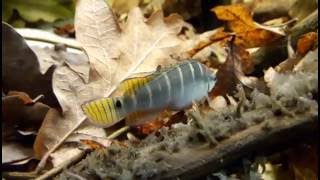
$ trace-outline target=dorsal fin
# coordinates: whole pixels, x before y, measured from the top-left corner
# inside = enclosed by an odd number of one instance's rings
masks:
[[[171,65],[164,67],[158,66],[156,70],[152,73],[149,72],[134,74],[133,77],[129,78],[125,80],[120,84],[119,89],[122,93],[123,91],[123,95],[132,95],[134,92],[148,83],[152,80],[156,78],[156,77],[169,70],[176,66],[177,65]],[[148,75],[142,76],[145,74],[150,74]],[[176,64],[179,65],[183,63],[181,63]]]
[[[121,83],[119,88],[123,93],[123,95],[132,95],[134,92],[148,83],[155,77],[150,75],[149,76],[141,77],[130,78],[125,80]]]

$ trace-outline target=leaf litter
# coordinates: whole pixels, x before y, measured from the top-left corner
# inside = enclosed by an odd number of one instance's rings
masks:
[[[247,48],[264,46],[276,42],[280,37],[285,35],[283,30],[288,27],[283,24],[278,27],[266,26],[253,21],[251,12],[240,5],[218,6],[213,9],[220,20],[227,21],[227,29],[212,30],[201,34],[195,34],[191,28],[189,33],[194,34],[183,39],[181,35],[188,24],[176,13],[165,17],[161,11],[155,10],[149,18],[145,18],[142,11],[133,4],[125,19],[114,16],[110,8],[103,0],[77,1],[75,23],[76,39],[82,46],[87,57],[82,53],[71,53],[62,46],[58,45],[53,48],[32,47],[26,54],[39,61],[34,70],[40,78],[52,72],[52,81],[45,82],[51,87],[61,108],[53,105],[43,118],[39,118],[43,121],[37,134],[32,155],[42,160],[42,166],[36,170],[41,170],[44,162],[50,157],[55,168],[69,161],[64,158],[67,153],[70,159],[84,152],[79,144],[86,145],[90,150],[98,150],[77,166],[87,169],[83,172],[76,172],[82,176],[93,175],[103,178],[108,177],[120,178],[137,176],[143,178],[152,177],[160,172],[166,172],[166,168],[171,166],[173,162],[168,158],[166,163],[158,167],[156,163],[146,167],[142,164],[157,157],[162,159],[163,155],[157,154],[157,150],[151,150],[154,142],[155,149],[163,147],[171,154],[175,154],[185,147],[192,147],[196,144],[205,142],[197,135],[185,135],[189,133],[198,133],[211,143],[215,144],[256,123],[262,123],[256,115],[248,115],[233,122],[229,129],[219,122],[219,113],[230,111],[233,118],[239,118],[237,114],[245,113],[254,107],[264,108],[269,106],[278,107],[288,115],[287,108],[292,108],[291,100],[298,97],[298,105],[304,108],[317,107],[317,103],[313,101],[313,97],[317,90],[317,79],[315,65],[317,61],[317,42],[313,41],[314,33],[308,34],[301,38],[294,56],[297,60],[286,73],[278,72],[277,67],[268,69],[263,79],[245,75],[251,73],[255,68]],[[127,136],[133,144],[126,141],[114,142],[107,139],[108,134],[101,128],[93,128],[85,122],[85,117],[80,107],[82,103],[94,99],[112,95],[121,81],[131,76],[141,73],[154,72],[159,65],[164,66],[176,63],[181,59],[195,57],[208,66],[212,68],[218,69],[218,83],[208,102],[210,108],[200,105],[200,116],[191,111],[175,113],[164,114],[156,121],[131,129]],[[111,166],[102,165],[96,161],[97,157],[103,157],[101,161],[113,161],[124,173],[119,176],[117,169],[109,169],[107,173],[102,173],[98,168],[107,169]],[[141,151],[140,155],[148,161],[136,159],[133,169],[126,169],[126,162],[136,158],[123,155],[129,152],[132,153]],[[209,122],[210,129],[198,119],[208,119],[204,113],[218,113],[209,119],[215,119],[213,125]],[[239,90],[238,82],[253,90],[251,98],[247,99],[248,89]],[[164,143],[153,140],[159,137],[159,133],[166,136]],[[184,141],[190,137],[199,139],[195,144]],[[114,149],[117,154],[113,157],[105,156],[105,151],[114,155]],[[168,135],[169,133],[179,134],[186,131],[181,137]],[[228,45],[231,37],[235,37],[235,44]],[[130,148],[126,150],[118,147],[119,143]],[[270,91],[271,98],[264,94],[260,92]],[[71,176],[67,171],[60,178]],[[74,142],[78,143],[76,147],[69,145]],[[16,87],[10,90],[24,90]],[[87,166],[85,161],[90,161],[91,165]],[[264,117],[272,117],[267,112]],[[173,125],[178,122],[188,123]],[[24,44],[20,38],[17,42]],[[235,94],[237,88],[241,93]],[[272,107],[271,112],[278,110]],[[197,124],[195,130],[193,123]],[[134,136],[145,139],[138,139]]]

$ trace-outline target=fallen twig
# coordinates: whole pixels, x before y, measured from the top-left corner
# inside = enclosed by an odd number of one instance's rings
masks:
[[[81,151],[80,153],[75,156],[74,156],[61,164],[58,166],[48,171],[42,175],[36,178],[36,180],[44,180],[49,178],[57,174],[65,168],[69,166],[74,163],[75,163],[80,160],[84,157],[86,153],[85,151]]]
[[[47,152],[46,153],[42,158],[37,167],[35,171],[36,174],[39,174],[41,170],[45,167],[47,159],[48,159],[51,154],[52,153],[59,147],[60,147],[65,140],[82,124],[86,119],[87,118],[84,118],[78,122],[66,135],[62,138],[61,139],[58,143]]]
[[[131,128],[129,126],[125,126],[117,130],[107,137],[107,139],[113,139],[117,137],[123,133],[129,130]]]

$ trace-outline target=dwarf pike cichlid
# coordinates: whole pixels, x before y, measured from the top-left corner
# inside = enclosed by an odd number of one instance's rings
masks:
[[[159,112],[165,110],[181,110],[191,106],[193,102],[199,101],[206,97],[216,84],[216,76],[209,69],[209,68],[198,62],[190,60],[167,68],[162,69],[148,76],[128,79],[121,83],[120,87],[124,92],[123,96],[119,97],[103,98],[91,101],[86,103],[81,106],[86,116],[90,119],[92,123],[99,126],[108,127],[129,116],[140,112],[143,114]],[[136,123],[131,121],[128,125],[133,125]]]

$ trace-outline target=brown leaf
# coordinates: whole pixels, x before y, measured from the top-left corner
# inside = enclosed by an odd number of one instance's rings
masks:
[[[256,87],[257,85],[257,79],[253,77],[248,77],[244,75],[243,65],[247,68],[253,68],[252,62],[249,54],[243,47],[235,45],[234,40],[236,39],[231,39],[228,43],[228,55],[226,61],[222,64],[218,70],[217,75],[217,82],[215,87],[211,93],[210,91],[210,97],[215,97],[219,95],[233,94],[236,88],[236,85],[241,82],[242,84],[251,88]]]
[[[41,127],[35,140],[33,148],[35,153],[35,158],[40,159],[49,148],[53,144],[57,141],[55,136],[60,136],[64,133],[60,128],[56,128],[59,123],[59,126],[63,125],[67,130],[70,125],[67,122],[67,120],[62,119],[60,113],[56,110],[52,108],[51,108],[46,115]]]
[[[215,12],[215,13],[220,20],[228,21],[229,28],[234,32],[238,32],[237,33],[251,30],[256,29],[256,25],[255,25],[250,13],[250,10],[246,7],[242,5],[236,4],[233,5],[221,6],[214,7],[216,8],[211,9],[211,11]]]
[[[59,35],[62,36],[70,37],[74,37],[75,33],[74,25],[72,24],[66,24],[60,27],[55,27],[55,28],[54,32]]]
[[[32,97],[35,97],[42,93],[44,96],[43,102],[51,106],[58,106],[58,102],[53,92],[52,87],[52,68],[44,75],[40,73],[39,68],[39,64],[35,55],[26,43],[24,39],[9,25],[5,23],[2,23],[2,44],[7,44],[2,47],[2,79],[3,91],[6,93],[11,90],[26,92],[28,94]]]
[[[302,38],[301,36],[297,43],[297,52],[302,55],[305,55],[309,50],[313,48],[318,38],[318,34],[315,32],[309,32],[309,33],[302,35]]]
[[[98,142],[97,142],[93,140],[89,140],[84,139],[80,140],[80,142],[87,146],[92,150],[101,149],[106,148],[106,147]]]
[[[244,47],[249,48],[264,46],[273,42],[279,38],[280,36],[272,32],[264,30],[265,29],[252,29],[254,30],[240,32],[236,34],[236,41],[235,43]]]
[[[136,135],[140,137],[143,137],[156,131],[163,127],[170,127],[174,124],[176,123],[183,122],[185,123],[187,121],[187,117],[185,116],[184,111],[180,111],[176,113],[175,112],[163,111],[158,117],[152,121],[148,121],[145,123],[144,124],[133,127],[133,131],[135,134]]]
[[[18,130],[34,130],[34,131],[38,130],[46,114],[49,109],[49,106],[39,102],[30,104],[25,104],[24,100],[21,99],[21,96],[17,95],[10,95],[12,96],[7,96],[2,98],[2,110],[3,126],[7,128],[3,129],[4,137],[9,137],[14,134]]]
[[[8,96],[16,96],[21,100],[22,100],[24,104],[33,104],[33,100],[30,98],[28,94],[24,92],[14,91],[9,91],[7,95]]]
[[[231,31],[235,32],[236,38],[235,44],[250,48],[263,46],[272,42],[280,37],[280,35],[284,35],[284,32],[277,28],[272,28],[264,25],[260,25],[252,19],[250,10],[242,5],[236,4],[234,5],[218,6],[212,9],[211,11],[215,12],[219,20],[227,21],[228,26]],[[211,38],[215,39],[217,35],[219,37],[223,35],[227,37],[228,36],[221,32]],[[228,40],[225,37],[224,41]]]

